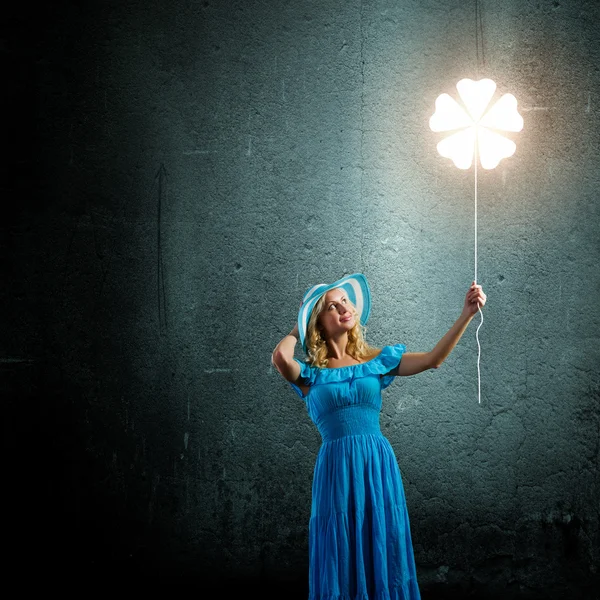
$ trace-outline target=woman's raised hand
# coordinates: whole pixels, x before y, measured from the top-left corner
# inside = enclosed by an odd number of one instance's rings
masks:
[[[466,295],[462,313],[466,316],[470,317],[477,313],[479,309],[485,305],[487,297],[483,291],[482,286],[477,284],[473,281]]]

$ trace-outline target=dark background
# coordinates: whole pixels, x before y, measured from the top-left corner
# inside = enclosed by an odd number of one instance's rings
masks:
[[[459,316],[474,270],[473,171],[460,171],[438,154],[428,124],[436,97],[464,77],[492,77],[500,93],[513,92],[525,122],[514,156],[479,176],[478,278],[489,298],[480,332],[482,403],[477,403],[477,315],[442,368],[397,381],[385,391],[381,423],[397,454],[408,501],[419,580],[424,598],[599,598],[599,337],[599,14],[597,1],[481,1],[481,24],[476,30],[475,1],[147,1],[19,4],[3,19],[4,127],[0,381],[3,409],[5,578],[50,590],[75,591],[78,585],[188,583],[198,592],[261,590],[266,597],[307,597],[307,539],[312,471],[321,440],[302,403],[270,364],[271,350],[293,326],[302,295],[310,286],[359,271],[367,275],[374,298],[367,338],[374,346],[404,342],[410,351],[429,351]]]

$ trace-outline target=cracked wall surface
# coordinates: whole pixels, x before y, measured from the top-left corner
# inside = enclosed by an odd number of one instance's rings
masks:
[[[457,1],[247,1],[154,2],[51,4],[32,14],[25,6],[16,8],[3,37],[8,74],[6,123],[11,156],[5,169],[6,214],[0,225],[4,245],[2,300],[4,316],[0,370],[7,411],[5,430],[10,531],[14,570],[30,568],[29,556],[41,557],[47,577],[59,577],[61,563],[76,565],[79,575],[144,576],[144,581],[207,579],[305,597],[312,472],[321,440],[301,401],[271,365],[271,351],[293,327],[301,297],[310,286],[359,271],[367,275],[374,298],[366,338],[375,346],[404,342],[409,352],[430,351],[458,317],[474,271],[473,171],[460,171],[436,153],[437,136],[427,128],[436,97],[464,77],[492,77],[501,91],[515,94],[524,123],[515,154],[492,171],[478,172],[478,280],[489,297],[481,330],[481,405],[477,400],[477,315],[442,368],[397,380],[384,392],[381,425],[398,458],[407,498],[420,585],[425,597],[546,598],[597,598],[600,559],[599,502],[600,411],[599,338],[599,8],[594,0],[481,2],[481,27],[477,30],[473,4]],[[476,55],[475,33],[482,36],[484,54]]]

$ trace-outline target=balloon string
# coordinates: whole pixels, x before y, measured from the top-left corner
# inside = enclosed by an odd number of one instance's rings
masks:
[[[478,187],[478,146],[477,131],[476,129],[475,148],[474,152],[475,154],[475,165],[474,174],[475,172],[474,185],[475,211],[475,275],[474,279],[477,284],[477,209]],[[481,403],[481,385],[480,364],[481,348],[478,333],[480,328],[483,323],[483,314],[478,304],[478,309],[481,316],[481,321],[476,331],[476,338],[478,346],[478,358],[477,362],[478,376],[478,402]]]

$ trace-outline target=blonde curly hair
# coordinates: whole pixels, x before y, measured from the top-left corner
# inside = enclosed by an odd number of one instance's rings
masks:
[[[321,368],[327,368],[329,360],[327,357],[328,351],[326,341],[321,335],[317,325],[319,316],[325,307],[325,293],[316,304],[312,311],[307,327],[306,338],[306,343],[308,358],[306,361],[310,365]],[[355,306],[348,299],[348,303],[355,317],[355,324],[352,329],[348,331],[348,340],[347,353],[360,362],[364,362],[373,358],[381,352],[381,349],[369,345],[366,341],[364,336],[367,330],[366,326],[361,324],[358,312]]]

